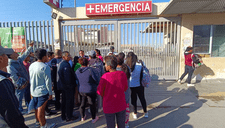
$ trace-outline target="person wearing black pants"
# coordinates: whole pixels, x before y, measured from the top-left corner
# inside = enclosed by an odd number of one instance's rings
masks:
[[[143,67],[142,68],[142,63],[138,63],[138,59],[136,55],[132,52],[129,52],[127,56],[126,61],[125,63],[130,67],[131,71],[130,85],[131,93],[131,104],[132,104],[134,108],[133,117],[135,119],[137,119],[137,96],[138,96],[141,102],[143,109],[144,113],[144,117],[147,118],[148,118],[148,115],[146,102],[144,92],[144,88],[141,83]]]
[[[72,121],[77,119],[79,118],[78,116],[74,117],[73,116],[74,99],[75,89],[76,85],[77,87],[76,81],[77,79],[69,63],[70,59],[71,61],[71,56],[69,52],[67,51],[62,52],[63,60],[59,65],[57,71],[57,88],[58,90],[62,90],[62,105],[61,110],[62,114],[61,116],[62,120],[66,120],[66,122]]]
[[[60,100],[60,94],[62,94],[62,91],[54,88],[55,96],[55,108],[56,110],[60,110],[61,105]],[[57,85],[56,84],[56,86],[57,86]]]
[[[58,64],[63,61],[62,57],[62,53],[61,50],[57,49],[55,52],[55,58],[52,59],[50,63],[52,70],[51,72],[53,85],[54,85],[53,89],[55,93],[55,108],[56,110],[60,110],[61,105],[60,100],[60,95],[62,94],[62,90],[59,90],[57,87],[57,72]]]
[[[192,61],[193,61],[192,59],[193,55],[192,53],[193,47],[189,47],[191,46],[187,47],[186,51],[184,52],[185,62],[185,70],[181,77],[178,79],[178,83],[181,84],[182,79],[188,74],[188,77],[187,82],[188,82],[187,86],[194,86],[194,84],[191,84],[192,74],[193,76],[194,68],[192,66]]]
[[[80,93],[81,99],[80,111],[81,117],[85,117],[85,110],[86,104],[87,102],[90,106],[90,108],[92,119],[95,119],[96,115],[96,100],[97,94],[95,93]]]
[[[78,87],[81,98],[80,112],[81,116],[81,121],[84,121],[86,117],[85,113],[86,101],[87,103],[87,100],[90,105],[90,109],[92,117],[92,123],[94,123],[100,118],[96,116],[96,99],[97,95],[96,93],[98,84],[99,84],[100,77],[93,71],[96,70],[92,67],[87,67],[89,62],[88,63],[88,59],[84,57],[83,57],[78,60],[78,61],[81,65],[81,67],[76,70],[76,75],[78,79],[79,83],[80,86]]]
[[[137,114],[137,95],[139,97],[141,104],[143,108],[143,110],[146,114],[147,110],[146,107],[147,109],[146,102],[144,94],[144,87],[142,86],[138,86],[140,87],[133,87],[129,88],[131,89],[131,103],[134,107],[134,113]]]
[[[73,115],[74,100],[75,88],[74,89],[68,90],[63,90],[62,93],[62,106],[61,104],[62,108],[61,108],[62,110],[62,120],[67,119],[65,120],[69,120],[72,119]]]
[[[125,128],[126,111],[127,105],[125,95],[125,93],[128,88],[128,83],[126,73],[122,71],[118,71],[116,70],[117,68],[118,61],[116,57],[112,56],[107,56],[106,55],[105,60],[106,71],[109,71],[110,72],[106,73],[101,77],[97,90],[98,95],[102,96],[103,102],[103,110],[105,114],[107,124],[107,128],[115,128],[115,123],[116,123],[118,128]],[[115,122],[115,118],[117,121],[118,122]]]
[[[115,128],[115,118],[116,120],[116,121],[118,125],[119,128],[121,127],[122,128],[126,127],[125,126],[125,116],[123,115],[126,115],[126,110],[123,110],[123,111],[116,113],[109,114],[105,114],[107,125],[108,128]]]

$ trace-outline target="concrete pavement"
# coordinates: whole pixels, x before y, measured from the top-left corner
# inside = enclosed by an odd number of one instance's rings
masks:
[[[149,118],[143,118],[143,112],[141,107],[138,108],[138,119],[134,120],[130,113],[130,128],[177,128],[175,127],[184,128],[224,128],[225,126],[224,116],[225,110],[225,84],[224,86],[225,81],[222,80],[218,81],[203,81],[200,83],[196,83],[195,87],[187,87],[185,83],[180,85],[174,81],[152,81],[150,87],[145,89],[145,94],[148,107]],[[71,123],[66,123],[61,120],[59,111],[58,114],[51,117],[47,121],[48,123],[55,122],[58,124],[57,127],[64,128],[76,127],[83,128],[102,128],[106,127],[105,118],[103,112],[97,114],[101,119],[94,124],[91,123],[91,116],[87,111],[87,120],[83,122],[77,120]],[[35,119],[34,114],[30,114],[24,116],[26,120],[26,124],[30,127],[34,127]],[[79,115],[79,111],[75,110],[75,115]],[[139,100],[138,102],[138,106],[141,106]],[[132,109],[132,105],[130,108]]]

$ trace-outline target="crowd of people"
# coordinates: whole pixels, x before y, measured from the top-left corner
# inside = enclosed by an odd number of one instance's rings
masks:
[[[87,116],[85,111],[88,105],[90,107],[90,111],[93,124],[99,120],[97,113],[102,110],[105,114],[106,122],[108,128],[115,128],[116,125],[119,128],[129,128],[129,122],[130,107],[129,103],[130,99],[133,107],[133,118],[137,120],[137,97],[139,97],[144,113],[144,117],[148,118],[147,106],[144,93],[144,88],[141,83],[142,72],[143,68],[136,55],[132,52],[129,52],[126,56],[123,52],[119,53],[114,52],[114,46],[110,47],[110,52],[103,58],[100,52],[100,50],[96,49],[89,52],[86,56],[83,50],[79,50],[79,56],[72,57],[68,51],[62,51],[58,49],[54,52],[48,52],[44,49],[38,49],[33,52],[33,44],[32,42],[25,52],[20,55],[11,49],[0,47],[0,121],[3,122],[4,126],[25,128],[27,127],[24,121],[23,114],[28,114],[34,110],[36,119],[36,126],[43,128],[55,127],[56,123],[50,124],[46,124],[46,116],[56,114],[49,109],[49,103],[54,102],[56,112],[61,110],[61,119],[67,122],[76,120],[80,117],[73,114],[74,106],[79,106],[81,121],[85,121]],[[24,111],[22,105],[23,97],[25,97],[25,103],[28,109]],[[55,98],[53,99],[53,93]]]

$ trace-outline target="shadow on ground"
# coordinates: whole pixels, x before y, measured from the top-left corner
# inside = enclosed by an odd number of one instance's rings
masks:
[[[203,99],[199,101],[197,97],[199,92],[193,87],[188,88],[183,85],[179,85],[174,81],[152,81],[150,87],[145,89],[145,94],[146,100],[148,107],[149,118],[143,118],[143,111],[139,101],[138,102],[138,119],[134,120],[132,117],[132,114],[130,114],[130,123],[129,121],[130,128],[174,128],[178,127],[183,128],[192,128],[193,126],[189,124],[186,124],[190,118],[188,114],[192,113],[202,107],[202,105],[207,101]],[[60,113],[59,111],[57,116],[56,114],[46,121],[49,123],[57,123],[57,127],[68,128],[74,127],[85,128],[106,128],[106,123],[103,111],[97,114],[101,118],[94,124],[91,123],[91,115],[86,110],[87,118],[83,123],[78,118],[76,121],[67,123],[61,120]],[[35,126],[35,119],[34,114],[25,115],[26,120],[26,124],[31,128]],[[78,110],[75,110],[74,115],[80,115]],[[132,106],[130,105],[131,113],[132,111]],[[196,95],[192,94],[193,91]]]
[[[191,118],[187,115],[199,109],[203,104],[207,100],[199,100],[189,91],[195,91],[195,93],[199,93],[198,92],[194,87],[187,88],[182,85],[174,85],[175,81],[173,82],[161,81],[163,82],[157,81],[155,82],[153,81],[150,87],[144,92],[148,95],[146,95],[147,102],[150,109],[148,112],[149,114],[149,118],[145,118],[142,116],[142,118],[138,118],[138,120],[134,120],[130,122],[130,127],[135,128],[174,128],[178,127],[187,128],[192,128],[192,126],[188,124],[184,124]],[[143,115],[143,112],[140,107],[139,109],[142,114],[138,115]],[[151,98],[148,97],[153,97]]]

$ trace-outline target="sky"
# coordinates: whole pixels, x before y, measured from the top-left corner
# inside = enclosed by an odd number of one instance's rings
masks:
[[[1,0],[0,7],[0,22],[11,22],[30,21],[36,21],[51,20],[51,10],[50,6],[49,6],[42,1],[44,0]],[[76,6],[79,7],[84,7],[86,3],[100,3],[119,2],[140,1],[147,1],[145,0],[76,0]],[[74,0],[63,0],[62,5],[63,3],[63,7],[74,7]],[[168,2],[171,0],[152,0],[154,4],[155,3],[164,2]]]

